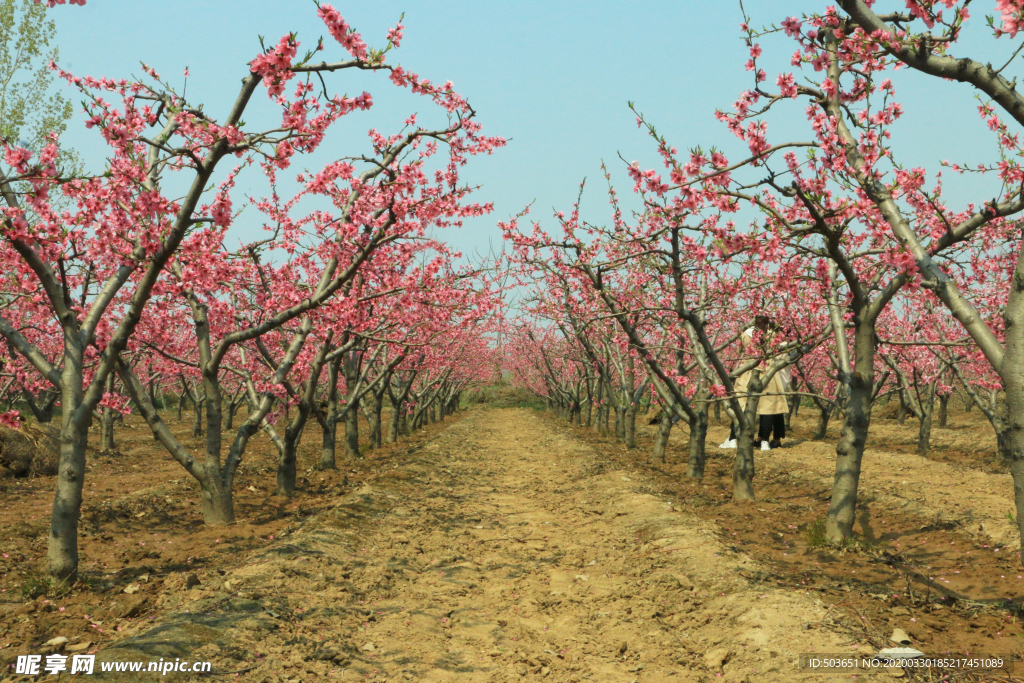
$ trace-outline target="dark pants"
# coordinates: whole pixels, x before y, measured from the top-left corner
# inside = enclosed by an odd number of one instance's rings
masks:
[[[763,441],[769,441],[774,430],[774,441],[781,441],[785,436],[785,425],[784,414],[759,415],[759,428],[756,443]],[[729,436],[729,440],[735,440],[737,437],[735,426],[732,425]]]
[[[758,441],[781,441],[785,436],[785,425],[784,414],[772,414],[768,415],[759,415],[759,422]],[[774,434],[774,439],[768,438]]]

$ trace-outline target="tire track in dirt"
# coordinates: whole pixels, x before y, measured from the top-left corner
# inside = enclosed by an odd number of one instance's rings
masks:
[[[826,612],[818,601],[805,593],[755,586],[739,574],[758,569],[751,559],[725,551],[708,525],[674,510],[665,501],[637,491],[643,486],[633,471],[603,471],[600,459],[587,445],[528,410],[476,410],[423,448],[420,459],[393,473],[407,488],[352,559],[365,561],[365,569],[353,571],[352,581],[365,587],[358,597],[369,615],[354,632],[342,636],[353,655],[342,675],[417,681],[516,681],[544,677],[558,681],[801,681],[795,667],[799,652],[851,652],[851,640],[828,630]]]

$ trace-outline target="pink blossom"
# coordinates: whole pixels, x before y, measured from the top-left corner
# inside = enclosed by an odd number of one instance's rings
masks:
[[[800,35],[800,30],[802,25],[801,21],[793,17],[789,17],[781,22],[783,28],[786,35],[790,37],[796,37]]]
[[[353,31],[334,7],[328,4],[324,4],[319,7],[318,15],[324,22],[332,36],[356,59],[364,60],[367,56],[367,46],[362,40],[360,34]],[[401,25],[397,25],[396,29],[392,29],[395,33],[389,32],[389,39],[393,36],[397,36],[401,40]]]
[[[3,413],[0,413],[0,424],[10,429],[15,430],[20,429],[20,414],[18,410],[14,410]]]
[[[785,74],[780,74],[777,78],[776,83],[780,88],[780,92],[783,97],[790,97],[795,99],[798,95],[798,91],[793,74],[789,73]]]

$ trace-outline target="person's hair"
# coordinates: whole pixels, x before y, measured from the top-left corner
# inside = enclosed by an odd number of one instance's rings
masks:
[[[755,316],[754,324],[760,331],[777,331],[781,328],[767,315],[760,314]]]

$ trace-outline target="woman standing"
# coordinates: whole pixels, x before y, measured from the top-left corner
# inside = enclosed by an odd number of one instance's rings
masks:
[[[785,435],[785,415],[789,409],[785,394],[790,388],[790,374],[788,368],[781,368],[770,380],[762,392],[757,408],[759,427],[757,436],[762,452],[781,447],[781,442]],[[758,314],[755,318],[754,326],[745,330],[741,338],[744,349],[747,353],[760,355],[761,351],[754,342],[754,328],[762,332],[765,346],[779,329],[768,316]],[[739,377],[734,386],[737,395],[742,395],[746,393],[753,370],[749,370]],[[719,446],[723,449],[736,448],[735,424],[727,440]],[[762,362],[758,369],[762,372],[767,371],[767,366]]]

